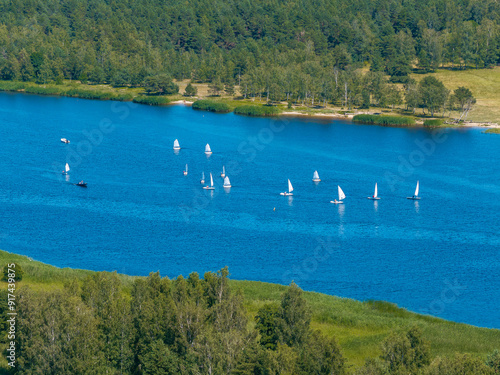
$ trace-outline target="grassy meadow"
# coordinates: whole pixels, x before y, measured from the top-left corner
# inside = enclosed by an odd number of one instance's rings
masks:
[[[458,87],[463,86],[470,89],[477,102],[468,116],[466,120],[478,122],[489,122],[500,123],[500,67],[496,67],[491,69],[448,70],[442,69],[438,70],[434,73],[424,75],[414,74],[411,76],[418,81],[428,75],[432,75],[441,80],[447,89],[454,90]],[[452,114],[458,117],[458,113]]]
[[[379,301],[363,302],[312,292],[306,292],[305,296],[313,312],[312,328],[318,329],[328,336],[337,338],[350,365],[357,367],[363,364],[366,357],[376,357],[381,354],[380,344],[385,337],[394,330],[406,330],[416,325],[422,329],[425,338],[430,341],[433,356],[451,356],[454,352],[471,353],[486,358],[487,354],[500,347],[500,330],[486,329],[447,321],[433,317],[416,314],[400,308],[393,304]],[[18,282],[17,288],[27,285],[36,290],[49,290],[63,287],[65,283],[71,280],[81,281],[93,271],[64,268],[59,268],[38,262],[27,257],[0,251],[2,269],[5,264],[15,262],[20,265],[24,271],[23,281]],[[252,319],[259,309],[267,303],[279,303],[282,294],[287,287],[282,285],[253,281],[230,280],[231,287],[242,292],[244,296],[246,311]],[[131,286],[136,276],[119,275],[122,282],[124,293],[130,293]],[[6,289],[6,283],[2,282],[2,287]]]

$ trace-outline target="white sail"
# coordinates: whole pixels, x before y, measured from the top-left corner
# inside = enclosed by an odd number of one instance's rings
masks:
[[[212,153],[211,149],[208,143],[205,148],[205,153]]]
[[[225,168],[223,165],[223,168],[222,175],[225,175]]]
[[[378,191],[377,184],[376,182],[375,187],[374,196],[372,197],[377,198],[378,196]]]
[[[314,171],[313,178],[313,180],[319,180],[319,175],[317,171]]]
[[[186,175],[188,171],[188,166],[186,163],[185,170]]]
[[[70,171],[70,168],[68,163],[66,163],[65,166],[65,171],[66,173]]]
[[[205,180],[205,176],[203,171],[202,173],[202,178],[203,182]]]
[[[226,187],[231,187],[231,184],[229,178],[227,176],[224,178],[224,182],[223,186]]]
[[[419,181],[417,181],[416,189],[414,195],[416,197],[418,197],[419,191]]]
[[[288,191],[290,194],[293,190],[293,187],[289,179],[288,180]]]
[[[180,147],[179,143],[177,139],[174,140],[173,149],[180,149]]]
[[[338,186],[338,190],[339,200],[340,201],[346,198],[346,197],[340,186]]]
[[[210,186],[213,187],[213,178],[211,172],[210,175]]]

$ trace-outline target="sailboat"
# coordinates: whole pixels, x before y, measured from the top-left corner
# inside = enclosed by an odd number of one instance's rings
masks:
[[[340,186],[338,186],[338,194],[339,198],[338,200],[330,201],[330,203],[338,204],[342,204],[345,202],[341,201],[346,198],[346,197]]]
[[[212,153],[211,149],[209,144],[207,142],[207,145],[205,147],[205,154],[207,155],[211,155]]]
[[[314,172],[313,176],[312,181],[316,182],[320,182],[322,180],[319,177],[319,175],[317,171],[314,171]]]
[[[378,193],[377,182],[375,185],[374,195],[371,197],[367,197],[368,199],[375,200],[379,200],[380,198],[378,197]]]
[[[203,189],[209,190],[213,190],[215,189],[213,185],[213,178],[211,172],[210,174],[210,186],[207,186],[209,185],[203,187]]]
[[[418,198],[419,190],[419,181],[417,181],[416,189],[414,195],[411,197],[407,197],[407,199],[414,200],[419,200],[420,198],[419,196]]]
[[[70,170],[69,164],[67,162],[65,165],[65,170],[61,173],[64,174],[68,174],[68,173]]]
[[[231,183],[230,182],[229,177],[226,176],[224,179],[223,187],[225,188],[229,188],[231,187]]]
[[[185,170],[183,173],[184,173],[184,176],[187,176],[188,172],[188,166],[186,163]]]
[[[82,180],[82,181],[79,182],[75,184],[76,186],[85,187],[85,188],[87,187],[87,183]]]
[[[204,184],[205,182],[205,176],[203,171],[202,173],[202,177],[200,181],[201,184]]]
[[[180,145],[177,138],[176,140],[175,138],[173,146],[173,150],[180,150],[181,148],[180,149]]]
[[[223,165],[222,174],[221,172],[221,177],[224,178],[225,176],[225,168]]]
[[[280,195],[287,196],[291,196],[293,195],[292,190],[293,192],[293,187],[289,179],[288,180],[288,192],[281,192]]]
[[[64,143],[68,144],[71,142],[69,140],[65,138],[61,138],[61,142]]]

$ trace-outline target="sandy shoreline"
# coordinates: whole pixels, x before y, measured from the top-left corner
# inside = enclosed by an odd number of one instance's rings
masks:
[[[333,119],[352,120],[353,117],[358,114],[376,114],[364,111],[352,113],[343,114],[335,113],[307,113],[291,111],[286,111],[279,114],[279,116],[295,117],[300,118],[309,117],[314,118]],[[500,128],[500,123],[486,122],[485,123],[470,121],[466,121],[460,125],[452,126],[450,127],[463,128]],[[178,100],[170,103],[171,104],[180,104],[190,106],[192,106],[193,102],[185,100]],[[423,121],[417,121],[417,126],[423,126]]]

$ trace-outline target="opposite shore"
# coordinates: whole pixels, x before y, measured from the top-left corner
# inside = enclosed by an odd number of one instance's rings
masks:
[[[47,96],[63,96],[86,99],[126,101],[132,101],[138,104],[142,104],[158,106],[173,105],[183,105],[192,106],[195,102],[200,100],[213,103],[221,103],[226,106],[227,110],[219,111],[224,113],[233,112],[236,108],[244,106],[259,109],[266,109],[270,107],[264,102],[260,101],[256,103],[255,99],[232,99],[217,97],[184,97],[180,95],[164,96],[151,96],[145,95],[138,89],[131,89],[127,88],[117,89],[107,85],[87,85],[75,82],[65,85],[47,85],[7,81],[0,81],[0,91],[33,94]],[[250,115],[255,117],[272,116],[281,116],[301,118],[334,119],[352,121],[354,116],[360,115],[400,116],[399,111],[380,108],[369,110],[354,109],[346,110],[342,108],[307,107],[296,105],[287,107],[287,103],[276,103],[271,109],[278,109],[269,113],[259,111]],[[463,128],[478,128],[485,129],[489,133],[500,133],[500,124],[495,122],[461,121],[459,125],[443,118],[437,118],[443,123],[438,127]],[[423,127],[426,119],[403,112],[403,118],[411,118],[415,120],[412,125],[383,124],[385,126]],[[205,111],[210,109],[200,108]],[[217,109],[212,112],[219,112]]]

